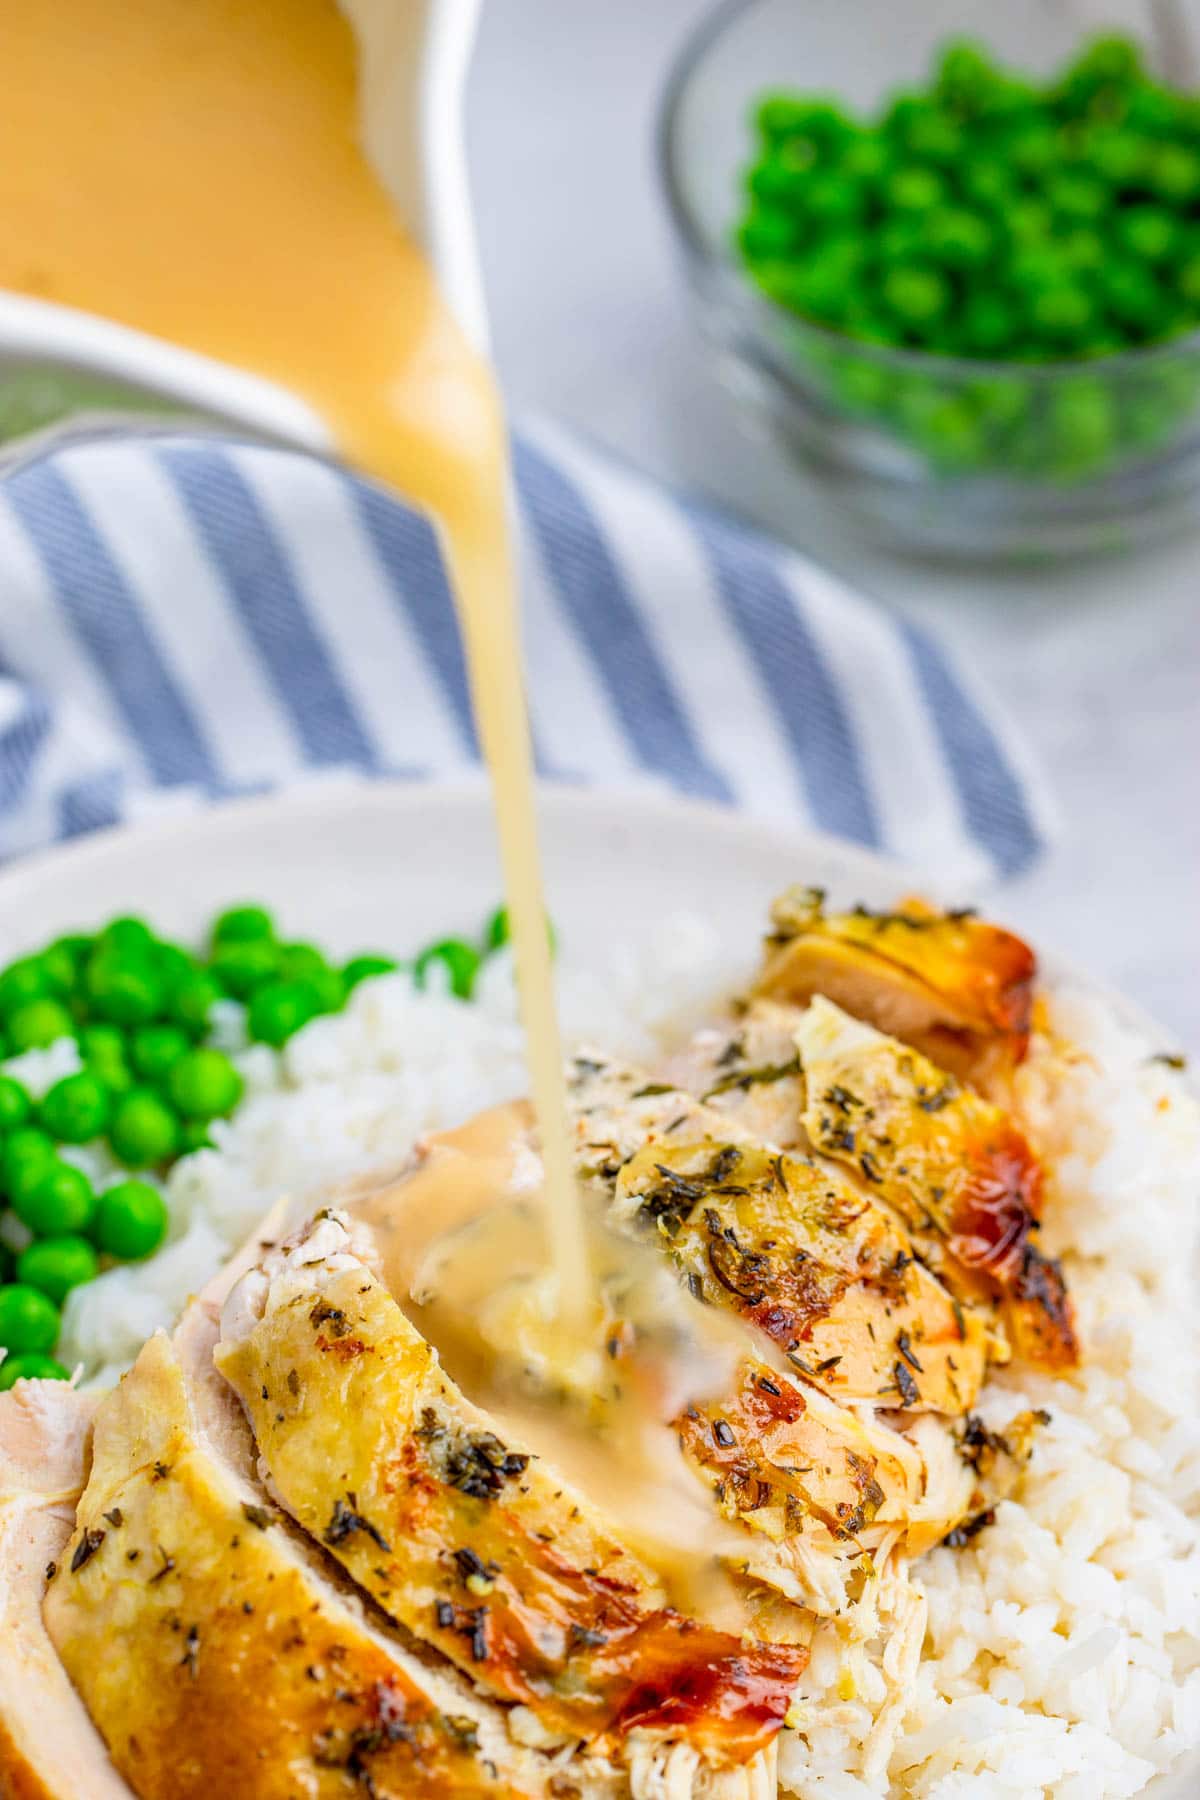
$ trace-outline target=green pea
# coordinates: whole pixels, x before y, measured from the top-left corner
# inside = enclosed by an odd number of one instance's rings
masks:
[[[106,1189],[99,1195],[93,1226],[95,1240],[103,1252],[122,1261],[138,1261],[149,1257],[162,1245],[168,1228],[168,1211],[162,1196],[152,1184],[130,1177]]]
[[[1095,174],[1115,189],[1122,190],[1135,186],[1148,173],[1156,153],[1152,142],[1136,133],[1120,128],[1103,128],[1093,132],[1088,141],[1085,153],[1086,161]]]
[[[13,1129],[3,1146],[2,1159],[4,1190],[13,1202],[36,1182],[55,1160],[55,1148],[53,1140],[43,1131],[30,1125]]]
[[[1051,123],[1033,122],[1013,133],[1004,146],[1004,157],[1009,167],[1025,178],[1039,181],[1058,166],[1060,159],[1059,136]]]
[[[957,171],[958,186],[964,198],[993,216],[1004,213],[1014,200],[1014,189],[1011,177],[1002,163],[981,158],[967,163]]]
[[[161,981],[166,999],[170,1001],[178,987],[196,972],[197,965],[196,958],[185,948],[175,943],[160,941],[155,947],[151,959],[153,966]]]
[[[224,910],[214,922],[210,938],[214,945],[236,942],[257,941],[274,938],[275,932],[274,922],[270,913],[260,905],[244,904]]]
[[[1168,142],[1156,148],[1149,160],[1146,177],[1147,186],[1165,202],[1175,205],[1187,205],[1200,196],[1200,154],[1185,145]]]
[[[88,1228],[95,1206],[95,1192],[85,1173],[70,1164],[55,1158],[12,1197],[13,1209],[20,1221],[38,1238],[79,1234]]]
[[[180,1027],[167,1024],[143,1026],[133,1033],[130,1045],[130,1059],[136,1072],[146,1081],[154,1083],[162,1080],[172,1066],[189,1048],[190,1038]]]
[[[1104,267],[1109,253],[1103,239],[1097,231],[1086,227],[1079,227],[1068,232],[1060,241],[1059,248],[1065,264],[1077,275],[1094,276]]]
[[[251,1038],[278,1048],[317,1014],[317,997],[310,984],[300,981],[276,981],[259,988],[251,998],[247,1014],[247,1027]]]
[[[110,1124],[108,1136],[110,1145],[117,1158],[129,1168],[143,1168],[163,1163],[175,1154],[179,1137],[179,1122],[175,1114],[152,1088],[135,1087],[118,1100]]]
[[[1114,235],[1123,249],[1140,262],[1160,264],[1170,259],[1179,244],[1179,228],[1173,216],[1165,209],[1147,205],[1125,209],[1114,221]]]
[[[24,1354],[7,1356],[0,1366],[0,1392],[10,1391],[18,1380],[70,1380],[70,1372],[60,1363],[48,1355],[30,1352]]]
[[[108,1092],[95,1075],[85,1070],[60,1079],[45,1094],[39,1106],[39,1117],[44,1129],[54,1138],[65,1143],[84,1143],[100,1135],[107,1125],[110,1105]]]
[[[1108,312],[1116,322],[1144,337],[1152,334],[1164,315],[1165,299],[1162,290],[1151,274],[1134,262],[1123,259],[1111,261],[1097,276],[1097,284]]]
[[[445,939],[430,946],[419,955],[414,966],[414,976],[418,988],[425,988],[427,973],[436,965],[440,965],[448,973],[450,990],[457,998],[470,999],[481,962],[480,954],[474,947],[459,939]]]
[[[77,978],[94,945],[94,939],[91,935],[82,933],[67,933],[56,938],[47,946],[43,955],[48,965],[54,965],[64,969],[69,963],[73,971],[73,979]]]
[[[747,189],[753,197],[768,207],[777,207],[791,214],[801,199],[805,185],[816,162],[816,148],[807,140],[795,139],[782,144],[760,159],[747,175]]]
[[[159,1015],[164,1002],[164,988],[162,980],[149,961],[124,954],[115,947],[101,945],[89,960],[85,976],[85,989],[92,1006],[100,1018],[122,1025],[146,1024]]]
[[[995,243],[995,234],[987,221],[977,213],[959,207],[946,206],[933,209],[921,220],[920,233],[923,251],[935,262],[949,269],[963,271],[977,270],[987,262]]]
[[[201,1047],[189,1050],[172,1065],[166,1076],[166,1090],[171,1101],[183,1118],[204,1119],[227,1116],[234,1110],[244,1091],[243,1079],[228,1056],[218,1049]]]
[[[223,996],[219,983],[206,971],[198,971],[180,982],[170,997],[169,1010],[171,1019],[193,1038],[202,1037],[207,1031],[212,1008]]]
[[[50,1352],[57,1341],[60,1325],[58,1309],[42,1292],[25,1284],[17,1283],[0,1287],[0,1345],[12,1355],[34,1352]]]
[[[757,204],[738,226],[738,243],[743,255],[749,263],[766,262],[785,256],[797,246],[801,235],[799,223],[792,214],[783,212],[779,208]]]
[[[1069,270],[1058,247],[1049,245],[1023,247],[1011,259],[1008,270],[1008,281],[1014,292],[1023,294],[1026,299],[1032,294],[1055,290],[1070,280]]]
[[[1053,218],[1049,207],[1038,198],[1024,197],[1015,202],[1004,214],[1004,226],[1010,239],[1019,248],[1044,245],[1051,235],[1053,224]]]
[[[766,141],[773,143],[804,135],[808,130],[808,123],[811,113],[811,103],[801,96],[782,92],[765,95],[758,103],[755,112],[755,122],[759,132]]]
[[[41,1291],[60,1308],[69,1290],[94,1280],[100,1269],[95,1248],[87,1238],[77,1235],[44,1238],[30,1245],[19,1258],[17,1270],[19,1282]]]
[[[885,205],[895,212],[905,214],[922,214],[941,204],[947,195],[942,175],[933,169],[914,164],[899,166],[890,173],[881,184],[881,195]]]
[[[239,999],[245,999],[258,987],[275,976],[281,961],[280,952],[272,939],[259,938],[244,940],[235,940],[219,945],[212,955],[210,973],[228,993]]]
[[[1094,467],[1103,461],[1112,449],[1116,424],[1112,399],[1105,385],[1100,380],[1071,382],[1054,393],[1051,404],[1051,425],[1056,458],[1066,471],[1079,471]]]
[[[966,396],[982,423],[993,432],[1004,432],[1023,419],[1029,411],[1031,400],[1031,391],[1028,383],[1017,376],[996,374],[973,380],[967,389]]]
[[[944,277],[934,269],[912,266],[892,269],[885,273],[880,285],[881,296],[886,308],[907,328],[918,332],[943,318],[950,301],[950,290]]]
[[[1064,172],[1045,184],[1044,197],[1056,218],[1065,222],[1093,225],[1103,218],[1109,207],[1109,194],[1103,183],[1085,172]]]
[[[985,291],[970,296],[964,304],[960,317],[960,334],[963,349],[969,354],[988,357],[999,356],[1010,347],[1016,334],[1018,321],[1014,308],[1001,294]]]
[[[994,88],[998,79],[998,73],[987,49],[983,44],[964,39],[947,42],[942,51],[935,79],[935,91],[961,111],[968,111]]]
[[[180,1155],[186,1155],[202,1149],[214,1148],[214,1143],[209,1126],[209,1121],[197,1120],[188,1120],[183,1122],[180,1133]]]
[[[885,411],[895,382],[889,370],[861,357],[848,357],[840,363],[835,372],[834,389],[842,404],[852,411],[869,416]]]
[[[149,955],[155,944],[155,937],[149,925],[142,919],[135,916],[122,916],[113,920],[100,932],[98,941],[99,945],[116,953],[117,957],[144,958]]]
[[[933,107],[909,116],[897,132],[908,154],[916,161],[947,169],[955,166],[964,154],[965,143],[962,127],[946,113]]]
[[[884,139],[870,132],[862,132],[844,145],[836,167],[840,172],[869,187],[879,181],[892,164],[893,152]]]
[[[1130,93],[1125,114],[1128,125],[1154,136],[1166,137],[1176,129],[1180,119],[1179,105],[1175,96],[1157,85],[1146,82]]]
[[[818,169],[807,179],[799,199],[804,215],[821,232],[845,231],[858,225],[866,212],[866,195],[863,186],[837,169]]]
[[[326,957],[315,945],[302,942],[293,942],[281,945],[278,972],[280,980],[296,980],[309,978],[315,974],[319,975],[329,966]]]
[[[81,1056],[84,1060],[102,1063],[111,1061],[124,1062],[128,1051],[128,1041],[120,1026],[100,1023],[89,1023],[80,1029],[77,1036]]]
[[[10,963],[0,974],[0,1012],[7,1018],[30,1003],[38,1000],[58,997],[64,990],[56,985],[44,959],[39,956],[27,956]]]
[[[342,969],[342,978],[347,992],[351,991],[364,980],[397,971],[399,965],[396,960],[380,954],[362,954],[347,962]]]
[[[1087,289],[1064,283],[1058,286],[1037,291],[1030,296],[1027,308],[1027,317],[1033,332],[1056,346],[1070,347],[1085,338],[1097,318],[1096,307]]]
[[[22,1084],[12,1076],[0,1075],[0,1134],[8,1134],[26,1123],[31,1115],[33,1103],[29,1094]]]
[[[14,1053],[20,1054],[31,1049],[45,1048],[61,1038],[72,1034],[74,1022],[70,1013],[59,1000],[45,998],[28,1001],[14,1010],[8,1017],[8,1037]]]
[[[761,285],[773,300],[802,316],[826,323],[835,323],[843,317],[849,300],[845,270],[842,264],[819,251],[803,264],[774,265],[764,274]]]

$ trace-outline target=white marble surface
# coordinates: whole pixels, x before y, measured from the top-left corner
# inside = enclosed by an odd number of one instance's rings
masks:
[[[704,490],[798,543],[886,602],[921,618],[968,654],[1022,726],[1054,789],[1063,817],[1059,840],[1037,871],[1009,887],[997,905],[1011,920],[1120,985],[1197,1053],[1200,1048],[1200,534],[1125,558],[1034,573],[991,574],[927,566],[882,555],[855,538],[777,457],[743,437],[691,331],[655,182],[651,123],[662,70],[706,0],[488,0],[471,93],[471,156],[497,359],[514,408],[548,410],[641,463]]]

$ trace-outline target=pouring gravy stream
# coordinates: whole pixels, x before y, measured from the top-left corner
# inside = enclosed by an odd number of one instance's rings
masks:
[[[411,500],[436,521],[458,606],[481,741],[490,768],[542,1161],[542,1223],[555,1276],[543,1341],[563,1367],[593,1351],[604,1311],[571,1164],[559,1035],[534,812],[531,749],[520,662],[504,419],[492,378],[444,308],[421,252],[407,239],[359,145],[355,41],[332,0],[188,0],[55,0],[52,23],[36,5],[0,8],[0,62],[6,78],[0,129],[0,286],[92,312],[271,379],[303,397],[324,417],[346,462]],[[682,1463],[659,1396],[638,1419],[626,1407],[597,1456],[585,1447],[596,1421],[578,1427],[536,1405],[519,1423],[535,1449],[547,1445],[607,1505],[636,1492],[638,1506],[622,1508],[633,1537],[679,1601],[699,1609],[720,1555],[715,1525],[708,1539],[681,1512]],[[455,1357],[454,1310],[425,1308],[431,1336]],[[459,1313],[468,1316],[469,1261],[457,1271]],[[496,1272],[521,1238],[496,1243]]]
[[[548,1225],[564,1314],[578,1315],[588,1303],[589,1282],[569,1159],[559,1040],[533,802],[532,760],[520,665],[504,422],[493,379],[450,317],[422,255],[406,237],[359,146],[356,55],[352,32],[332,0],[107,0],[55,0],[52,24],[38,6],[0,8],[0,57],[8,94],[0,119],[0,286],[91,311],[269,378],[306,398],[326,420],[346,461],[427,510],[439,529],[463,630],[478,729],[493,781],[502,866],[546,1173]]]

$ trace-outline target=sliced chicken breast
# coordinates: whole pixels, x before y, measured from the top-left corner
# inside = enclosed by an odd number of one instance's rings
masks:
[[[811,1382],[838,1400],[957,1415],[972,1406],[984,1376],[989,1344],[987,1322],[955,1300],[914,1256],[910,1236],[894,1216],[827,1164],[775,1150],[756,1141],[740,1124],[643,1073],[590,1053],[575,1062],[571,1087],[579,1173],[612,1193],[610,1216],[617,1229],[657,1235],[697,1298],[741,1314]]]
[[[456,1796],[535,1796],[546,1792],[544,1763],[518,1748],[469,1688],[435,1671],[343,1594],[257,1491],[238,1476],[198,1428],[178,1353],[161,1333],[147,1344],[132,1371],[97,1410],[92,1471],[78,1507],[78,1523],[45,1600],[45,1619],[55,1650],[130,1789],[147,1800],[191,1800],[217,1792],[234,1800],[333,1800],[357,1789],[395,1800],[450,1800]]]
[[[980,1083],[1003,1078],[1027,1053],[1036,959],[1020,938],[966,912],[940,913],[917,900],[882,914],[860,907],[848,913],[826,913],[821,889],[791,889],[775,902],[757,994],[802,1005],[818,994],[918,1049],[955,1076]]]
[[[506,1443],[443,1374],[435,1354],[358,1256],[344,1215],[326,1214],[312,1231],[239,1284],[226,1306],[217,1363],[245,1406],[273,1492],[304,1529],[328,1546],[354,1579],[387,1613],[470,1675],[482,1691],[527,1707],[550,1736],[626,1755],[631,1735],[688,1746],[713,1770],[744,1765],[767,1754],[807,1655],[797,1646],[747,1644],[668,1609],[656,1576],[616,1540],[584,1500],[518,1444]]]
[[[954,1287],[956,1270],[965,1276],[971,1293],[983,1279],[997,1295],[1014,1349],[1024,1359],[1057,1369],[1072,1366],[1078,1359],[1071,1306],[1060,1268],[1040,1255],[1030,1237],[1040,1222],[1042,1172],[1029,1143],[1008,1114],[914,1051],[818,997],[798,1018],[794,1038],[804,1070],[805,1103],[802,1118],[807,1137],[818,1151],[857,1170],[870,1187],[915,1229],[939,1239],[945,1250],[943,1278]]]
[[[0,1797],[4,1800],[129,1800],[130,1790],[119,1775],[54,1650],[42,1619],[42,1600],[61,1563],[74,1526],[75,1505],[86,1478],[94,1400],[57,1381],[21,1381],[0,1398]]]

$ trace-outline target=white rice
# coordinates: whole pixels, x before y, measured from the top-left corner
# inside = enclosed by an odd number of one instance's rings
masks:
[[[1200,1356],[1195,1316],[1200,1109],[1179,1077],[1102,1000],[1068,985],[1049,995],[1049,1025],[1020,1076],[1019,1108],[1048,1165],[1046,1248],[1066,1258],[1087,1352],[1082,1376],[1074,1383],[1023,1373],[994,1376],[982,1399],[984,1415],[997,1424],[1028,1403],[1053,1415],[1021,1488],[966,1550],[938,1550],[888,1586],[886,1630],[876,1644],[855,1647],[824,1626],[780,1752],[782,1786],[807,1800],[857,1800],[890,1795],[926,1800],[1096,1800],[1133,1795],[1200,1745]],[[251,1091],[233,1123],[216,1128],[217,1147],[179,1163],[168,1181],[172,1239],[150,1264],[114,1270],[69,1296],[63,1354],[108,1381],[214,1270],[278,1197],[302,1198],[341,1177],[401,1161],[417,1136],[523,1091],[524,1071],[507,962],[491,961],[475,1004],[414,990],[403,975],[365,983],[343,1016],[313,1023],[279,1055],[243,1044],[236,1010],[221,1020],[222,1040],[235,1050]],[[567,1033],[645,1059],[741,974],[696,921],[671,920],[641,947],[612,950],[606,968],[579,969],[565,956],[560,978]],[[1172,1792],[1200,1794],[1199,1774]]]

